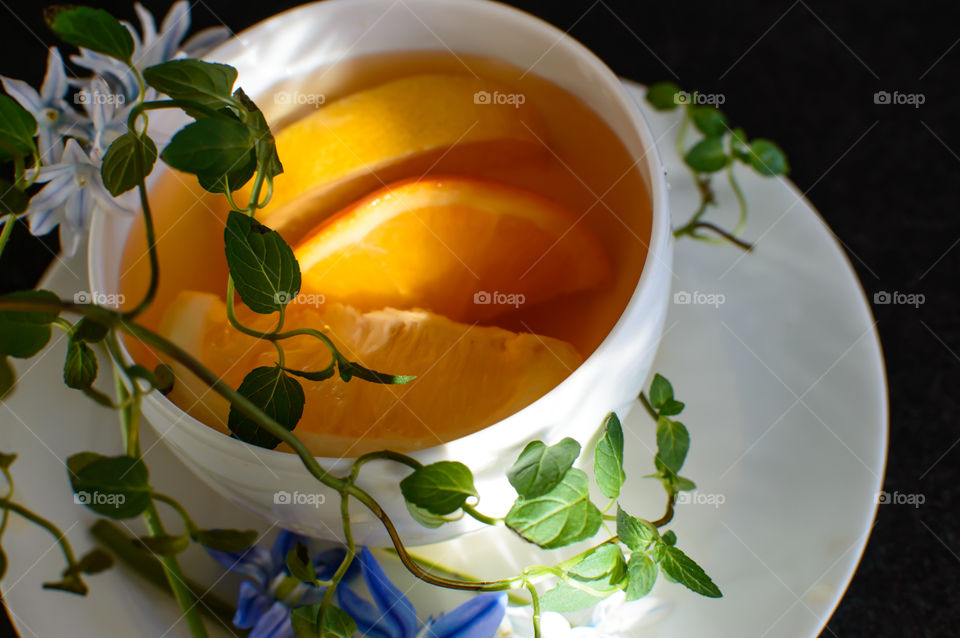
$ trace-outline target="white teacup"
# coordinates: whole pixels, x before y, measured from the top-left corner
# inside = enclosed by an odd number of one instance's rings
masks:
[[[483,512],[504,513],[516,496],[504,474],[527,442],[539,439],[551,444],[569,435],[591,450],[604,416],[612,410],[624,416],[648,376],[662,331],[671,285],[672,243],[664,173],[652,134],[638,108],[611,70],[579,43],[547,23],[518,10],[493,2],[470,0],[326,0],[281,13],[241,33],[208,56],[211,60],[230,64],[239,70],[238,84],[256,101],[279,86],[292,89],[314,70],[346,57],[394,51],[435,49],[498,58],[535,72],[581,98],[608,123],[635,159],[652,198],[652,227],[646,262],[629,304],[599,347],[568,378],[543,397],[508,418],[468,436],[411,454],[425,464],[447,459],[465,462],[474,472]],[[312,478],[296,455],[254,447],[230,438],[192,418],[159,393],[151,393],[143,403],[144,415],[175,453],[198,476],[224,497],[283,527],[318,537],[341,538],[339,496]],[[477,528],[480,524],[468,517],[432,530],[419,525],[408,514],[397,484],[410,470],[395,463],[375,462],[366,466],[358,483],[384,506],[408,545],[441,541]],[[117,293],[122,250],[133,221],[96,216],[91,230],[89,272],[92,292],[103,294]],[[390,542],[380,522],[358,502],[351,505],[352,531],[357,542],[377,546]],[[317,459],[333,474],[347,474],[353,459]],[[583,454],[582,464],[592,463],[592,453]],[[271,104],[271,119],[280,116]]]

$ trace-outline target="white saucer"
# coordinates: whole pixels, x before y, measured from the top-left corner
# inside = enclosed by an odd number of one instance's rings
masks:
[[[832,233],[802,194],[787,179],[765,179],[745,170],[739,174],[752,212],[743,236],[758,243],[749,256],[734,248],[684,240],[677,243],[674,288],[701,300],[724,298],[721,305],[673,303],[655,368],[670,378],[687,408],[682,418],[691,431],[692,445],[685,473],[700,486],[698,502],[679,506],[674,525],[682,547],[707,569],[726,596],[709,601],[661,581],[652,594],[667,603],[668,611],[637,630],[636,636],[668,638],[699,636],[742,638],[817,637],[849,583],[871,530],[884,469],[887,443],[887,393],[883,361],[871,311],[854,272]],[[31,361],[18,361],[19,388],[0,410],[0,450],[21,455],[13,467],[17,498],[61,526],[80,553],[92,544],[87,530],[97,517],[73,501],[62,460],[81,450],[121,453],[117,416],[62,385],[63,336],[57,331],[59,342]],[[13,621],[23,637],[188,636],[173,600],[121,568],[87,578],[91,593],[85,598],[40,589],[43,581],[55,580],[64,565],[58,548],[44,532],[12,515],[3,543],[10,564],[1,588]],[[270,529],[269,525],[223,500],[194,478],[146,426],[143,445],[156,489],[178,496],[202,526]],[[536,554],[503,530],[494,529],[416,552],[481,577],[513,574]],[[664,507],[660,484],[639,477],[651,471],[655,429],[642,410],[634,410],[625,423],[628,479],[625,507],[638,516],[656,518]],[[677,113],[660,114],[645,107],[641,87],[631,85],[655,132],[670,176],[674,223],[684,222],[697,205],[697,194],[673,147]],[[187,574],[233,600],[238,583],[195,546],[182,559]],[[68,298],[88,285],[83,257],[54,265],[41,285]],[[424,615],[450,608],[458,596],[409,581],[411,598]],[[730,226],[735,222],[732,196],[717,180],[722,207],[710,217]],[[163,512],[171,527],[180,527],[173,512]]]

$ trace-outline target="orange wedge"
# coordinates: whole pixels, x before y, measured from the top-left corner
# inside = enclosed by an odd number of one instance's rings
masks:
[[[468,75],[446,74],[424,74],[405,77],[337,99],[276,133],[276,145],[286,171],[275,179],[272,199],[259,218],[291,242],[315,226],[322,217],[391,181],[437,169],[474,172],[477,166],[529,158],[546,154],[542,141],[548,137],[537,110],[530,104],[493,104],[475,96],[516,93],[510,87]]]
[[[285,327],[312,327],[324,330],[346,357],[377,371],[418,377],[405,385],[379,385],[356,379],[345,383],[337,377],[317,382],[300,379],[306,395],[305,412],[295,432],[317,456],[353,456],[381,449],[407,451],[439,444],[476,431],[518,411],[553,388],[581,363],[581,356],[567,342],[531,334],[518,334],[500,328],[464,325],[425,311],[382,310],[366,313],[335,304],[312,304],[309,295],[288,306]],[[159,331],[192,353],[233,388],[239,386],[247,372],[256,367],[275,365],[276,353],[271,344],[240,334],[227,323],[224,303],[213,294],[185,291],[169,306]],[[181,367],[173,365],[177,379],[170,397],[185,411],[225,433],[229,405]],[[331,360],[328,350],[314,337],[295,337],[284,341],[287,368],[314,370],[325,368]],[[238,309],[243,322],[262,331],[274,328],[276,318]]]
[[[302,270],[304,290],[325,295],[328,301],[342,302],[365,311],[389,307],[405,309],[422,308],[458,321],[475,322],[562,294],[598,287],[611,277],[611,267],[601,245],[589,229],[567,210],[541,195],[499,182],[461,177],[449,177],[394,183],[334,217],[294,248]]]

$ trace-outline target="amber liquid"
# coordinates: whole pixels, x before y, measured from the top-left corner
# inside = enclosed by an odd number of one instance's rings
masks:
[[[504,163],[497,157],[483,157],[483,147],[468,164],[452,156],[435,161],[425,175],[469,172],[471,176],[492,179],[534,190],[566,207],[599,238],[613,267],[614,280],[602,289],[570,294],[494,318],[489,323],[519,332],[531,332],[570,341],[586,359],[615,324],[630,299],[644,264],[651,228],[651,204],[648,189],[633,157],[606,123],[576,96],[531,72],[494,59],[442,52],[412,52],[356,57],[317,71],[305,81],[301,91],[324,95],[326,103],[400,77],[430,72],[469,73],[513,87],[537,108],[545,126],[544,153],[520,165]],[[227,208],[224,197],[202,191],[192,176],[167,171],[152,186],[150,198],[155,220],[161,276],[155,304],[141,317],[146,326],[156,329],[166,307],[181,289],[200,290],[225,296],[227,269],[223,251],[223,231]],[[129,302],[141,299],[150,274],[142,223],[135,224],[125,250],[120,290]],[[153,355],[129,343],[138,360],[149,360]],[[291,120],[270,122],[275,131]],[[307,105],[299,115],[309,114],[314,107]],[[421,170],[406,177],[420,176]]]

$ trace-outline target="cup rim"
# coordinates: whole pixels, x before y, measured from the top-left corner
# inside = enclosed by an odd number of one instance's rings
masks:
[[[614,324],[591,354],[572,372],[552,389],[528,405],[505,418],[470,434],[432,446],[408,452],[413,457],[423,457],[452,445],[465,446],[474,440],[509,432],[511,442],[521,443],[529,439],[529,427],[515,427],[527,413],[575,385],[615,346],[611,343],[626,329],[627,318],[645,291],[653,285],[651,271],[655,262],[666,260],[670,270],[669,255],[672,240],[664,165],[649,123],[616,74],[593,52],[573,37],[535,15],[495,0],[406,0],[408,4],[486,12],[503,20],[524,22],[527,28],[556,38],[555,48],[566,49],[586,65],[595,79],[605,85],[618,100],[640,140],[643,151],[635,165],[646,172],[651,208],[651,224],[645,261],[630,298]],[[163,395],[153,392],[144,398],[175,422],[175,427],[189,427],[192,435],[235,458],[249,453],[250,445],[232,438],[196,419]],[[315,10],[317,6],[336,8],[340,6],[383,5],[387,0],[321,0],[279,12],[239,32],[204,57],[219,60],[227,50],[240,46],[245,37],[257,36],[299,13]],[[261,460],[280,465],[277,469],[292,469],[302,464],[297,454],[259,447],[255,452]],[[88,247],[95,255],[107,221],[100,215],[92,219]],[[316,457],[331,470],[349,466],[356,457]],[[88,276],[92,291],[98,287],[98,267],[93,259],[88,259]],[[130,365],[134,361],[121,340],[121,354]]]

